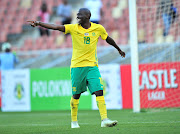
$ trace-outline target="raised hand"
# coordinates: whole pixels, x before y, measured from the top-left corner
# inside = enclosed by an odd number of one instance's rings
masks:
[[[39,25],[39,21],[26,21],[30,23],[29,24],[33,27],[35,27]]]

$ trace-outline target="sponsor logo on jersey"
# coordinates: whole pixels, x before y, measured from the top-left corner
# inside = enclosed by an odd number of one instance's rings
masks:
[[[92,35],[93,36],[97,35],[93,32]]]
[[[88,36],[89,36],[89,33],[86,33],[83,35]]]

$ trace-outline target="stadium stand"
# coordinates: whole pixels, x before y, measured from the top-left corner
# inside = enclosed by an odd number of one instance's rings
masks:
[[[2,16],[0,22],[0,30],[3,31],[0,35],[0,42],[4,42],[8,40],[9,35],[19,34],[23,32],[23,26],[27,23],[24,21],[29,20],[36,19],[39,8],[43,0],[29,0],[25,2],[21,0],[1,0],[0,9],[0,15]],[[114,37],[115,36],[119,38],[116,40],[118,44],[126,44],[128,43],[129,35],[129,17],[127,17],[129,13],[128,12],[128,4],[127,0],[115,0],[111,1],[107,0],[103,0],[103,8],[104,16],[102,19],[101,23],[107,30],[110,35]],[[157,36],[153,36],[152,34],[152,30],[153,30],[157,20],[150,18],[155,16],[149,15],[149,18],[146,17],[142,15],[137,15],[137,20],[140,37],[140,41],[141,43],[143,37],[146,41],[148,43],[158,42],[159,43],[162,41],[156,40]],[[58,34],[53,34],[52,38],[47,38],[47,42],[40,41],[38,40],[42,40],[41,37],[37,37],[41,39],[35,39],[38,41],[34,41],[33,44],[37,42],[41,44],[38,44],[39,47],[31,47],[33,48],[27,47],[28,49],[20,48],[20,50],[33,50],[37,48],[38,49],[46,49],[47,44],[44,45],[40,43],[47,43],[51,42],[52,44],[52,48],[54,49],[59,47],[56,43],[57,37],[58,39]],[[145,9],[141,8],[138,9],[138,13],[142,13],[142,11],[145,16],[148,11],[151,14],[155,14],[157,9],[156,7],[151,6],[157,4],[155,0],[150,1],[152,2],[147,3],[152,7],[148,9],[146,7]],[[53,15],[54,11],[53,11],[56,6],[60,3],[61,3],[61,0],[45,0],[48,4],[49,13]],[[168,37],[167,41],[171,40],[176,40],[178,37],[178,33],[173,30],[178,30],[175,28],[178,24],[171,26],[170,34],[175,38],[169,37]],[[146,3],[142,0],[138,0],[137,3],[138,5],[143,7]],[[63,44],[67,44],[67,47],[70,47],[70,39],[66,40],[68,41],[63,40]],[[162,29],[162,20],[160,20],[159,24],[156,29]],[[25,47],[27,42],[25,39],[24,43]],[[101,40],[99,45],[103,45]],[[148,31],[146,34],[142,31]],[[160,39],[163,38],[159,34]],[[142,25],[146,23],[146,26]],[[57,21],[56,22],[52,22],[52,23],[56,23]],[[22,47],[24,47],[23,44]]]
[[[65,40],[63,33],[56,31],[50,31],[52,36],[48,37],[41,37],[36,33],[37,29],[31,27],[25,22],[28,20],[36,20],[37,14],[41,5],[42,1],[46,1],[48,6],[49,11],[51,15],[51,23],[55,23],[58,24],[59,22],[55,14],[57,6],[61,3],[61,0],[27,0],[25,3],[24,0],[0,0],[0,31],[4,31],[0,33],[0,42],[2,43],[8,41],[13,45],[13,50],[19,52],[23,52],[41,50],[55,50],[61,48],[67,48],[67,49],[72,47],[71,42],[71,37],[69,36]],[[173,24],[170,29],[169,35],[165,39],[163,36],[163,22],[161,17],[158,21],[158,23],[152,14],[156,14],[157,10],[157,5],[156,7],[157,2],[156,0],[152,0],[147,3],[150,5],[150,8],[140,8],[146,5],[148,4],[144,2],[144,0],[138,0],[137,3],[139,7],[137,10],[138,37],[139,43],[146,43],[150,44],[155,43],[159,44],[162,43],[175,42],[179,38],[180,34],[177,27],[180,27],[178,23]],[[104,14],[102,18],[101,23],[106,29],[110,36],[112,36],[118,44],[126,46],[129,41],[129,17],[128,0],[102,0],[103,4],[103,12]],[[98,45],[101,46],[107,46],[108,44],[104,41],[100,39]],[[73,13],[73,22],[75,22],[77,9],[75,9]],[[23,59],[20,61],[25,61],[33,55],[29,56],[22,56]],[[27,31],[32,34],[28,35],[30,36],[25,36]],[[77,3],[71,0],[72,5]],[[180,5],[178,4],[175,6],[180,9]],[[17,41],[17,40],[21,40],[17,43],[13,43]],[[121,63],[128,63],[125,61]],[[112,52],[110,48],[109,52]],[[117,60],[111,62],[119,61]],[[177,12],[180,13],[180,10]]]

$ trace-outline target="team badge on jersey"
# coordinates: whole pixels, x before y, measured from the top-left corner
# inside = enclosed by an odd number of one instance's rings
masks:
[[[93,36],[97,35],[93,32],[92,35]]]
[[[89,36],[89,33],[86,33],[83,35],[88,36]]]

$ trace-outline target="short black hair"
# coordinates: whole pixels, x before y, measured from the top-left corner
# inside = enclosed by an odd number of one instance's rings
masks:
[[[91,16],[91,13],[89,9],[85,8],[80,8],[79,11],[81,10],[84,11],[87,16],[88,14],[89,20]]]
[[[7,52],[11,52],[11,49],[8,48],[4,51]]]

